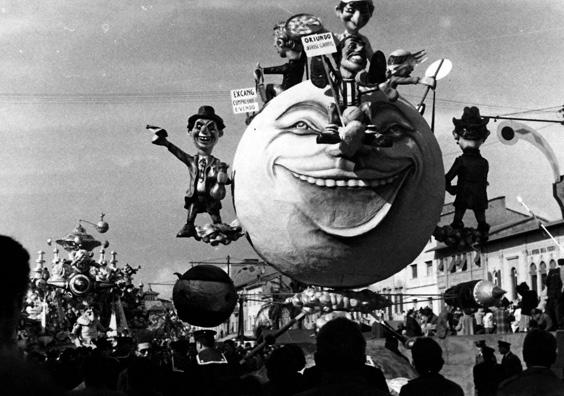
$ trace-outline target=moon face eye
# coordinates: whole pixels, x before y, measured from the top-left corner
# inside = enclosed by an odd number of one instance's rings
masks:
[[[294,125],[293,127],[297,129],[305,130],[310,129],[308,124],[304,121],[300,121],[295,124]]]
[[[411,132],[414,130],[410,127],[400,123],[394,123],[385,127],[382,132],[387,136],[391,137],[394,140],[398,140],[406,136]]]

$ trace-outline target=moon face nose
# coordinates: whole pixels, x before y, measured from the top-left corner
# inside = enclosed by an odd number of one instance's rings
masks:
[[[363,144],[364,134],[366,127],[364,124],[357,120],[353,120],[344,127],[339,128],[339,133],[341,141],[339,144],[339,150],[345,158],[353,158]]]

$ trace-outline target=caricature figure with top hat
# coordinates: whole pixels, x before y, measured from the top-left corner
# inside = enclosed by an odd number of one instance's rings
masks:
[[[481,118],[478,107],[465,107],[461,119],[453,118],[454,128],[453,135],[463,154],[455,159],[454,163],[445,176],[447,192],[456,196],[454,203],[455,210],[454,219],[451,225],[454,229],[460,230],[464,228],[462,219],[467,209],[473,210],[477,221],[477,229],[481,237],[482,241],[486,239],[490,228],[486,221],[485,211],[488,205],[488,201],[486,189],[488,185],[487,177],[489,168],[488,161],[481,156],[479,149],[490,133],[486,127],[489,120],[486,116]],[[457,176],[457,185],[453,186],[452,181]]]
[[[197,155],[189,155],[172,143],[167,140],[168,133],[162,128],[146,126],[155,133],[152,144],[164,146],[177,158],[186,165],[189,171],[189,181],[185,196],[185,203],[184,208],[188,211],[186,223],[178,233],[176,237],[183,238],[193,237],[209,242],[206,238],[210,234],[215,234],[218,230],[223,231],[231,226],[223,223],[220,215],[221,201],[226,195],[225,185],[232,183],[227,174],[228,165],[212,155],[213,149],[222,135],[225,127],[223,120],[215,112],[214,108],[210,106],[201,106],[196,114],[189,117],[187,127],[188,133],[192,138],[197,151]],[[197,214],[207,212],[210,216],[213,224],[205,226],[203,230],[195,226],[195,221]],[[219,242],[226,244],[235,239],[221,238]],[[216,240],[210,242],[215,245]]]

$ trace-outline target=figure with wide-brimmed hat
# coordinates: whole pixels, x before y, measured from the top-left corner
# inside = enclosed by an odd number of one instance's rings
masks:
[[[488,184],[487,177],[489,169],[489,162],[481,156],[479,148],[490,134],[487,128],[489,118],[480,116],[478,107],[465,107],[461,119],[453,118],[454,129],[453,134],[456,142],[462,150],[463,154],[455,159],[454,163],[445,176],[446,182],[446,192],[456,196],[454,203],[455,210],[454,219],[450,225],[436,227],[433,235],[437,241],[442,242],[461,250],[472,248],[479,251],[488,239],[490,226],[486,221],[486,216],[485,212],[488,206],[487,189]],[[463,219],[467,209],[473,210],[477,221],[477,228],[464,227]],[[479,259],[481,255],[476,255],[476,264],[480,265]],[[451,182],[457,177],[456,186]]]
[[[446,175],[446,191],[456,196],[454,203],[455,211],[454,219],[451,226],[456,229],[463,229],[464,225],[462,219],[467,209],[473,210],[478,224],[476,229],[482,234],[482,239],[486,239],[489,230],[489,226],[486,221],[485,211],[488,205],[488,200],[486,191],[488,184],[487,177],[489,169],[488,161],[481,156],[479,149],[490,133],[486,126],[489,121],[488,117],[481,117],[478,107],[465,107],[461,119],[453,118],[454,129],[453,135],[463,154],[455,159],[454,163]],[[457,176],[457,185],[453,186],[452,181]]]
[[[197,151],[196,155],[188,154],[166,139],[168,135],[165,129],[148,125],[146,128],[154,132],[152,144],[165,146],[171,153],[188,167],[189,173],[189,183],[186,191],[184,208],[188,211],[186,223],[178,233],[176,237],[185,238],[193,237],[213,244],[222,243],[226,244],[240,236],[240,227],[223,224],[220,213],[221,201],[226,196],[226,190],[225,186],[231,183],[227,173],[228,165],[212,155],[213,149],[222,135],[225,126],[221,117],[216,114],[212,106],[204,105],[199,108],[197,113],[189,116],[187,128],[188,133],[192,138]],[[197,214],[207,212],[210,216],[213,223],[202,227],[196,227],[195,222]]]

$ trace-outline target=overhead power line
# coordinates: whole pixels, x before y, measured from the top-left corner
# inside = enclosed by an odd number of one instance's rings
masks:
[[[175,103],[198,102],[204,100],[212,100],[221,99],[230,100],[230,90],[202,90],[196,91],[140,92],[106,93],[0,93],[0,104],[48,104],[52,105],[77,104],[89,104],[93,105],[116,104],[163,103]],[[510,113],[502,114],[504,116],[508,115],[521,114],[538,111],[546,111],[552,109],[556,112],[562,105],[556,106],[544,107],[540,109],[531,109],[515,106],[505,106],[497,104],[490,104],[457,100],[445,98],[437,98],[436,101],[440,103],[484,107],[494,109],[514,109],[515,111]],[[408,98],[415,98],[419,99],[419,97],[414,95],[403,95]]]

